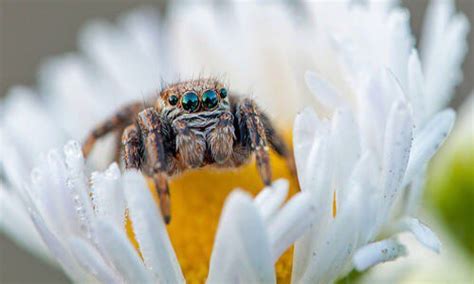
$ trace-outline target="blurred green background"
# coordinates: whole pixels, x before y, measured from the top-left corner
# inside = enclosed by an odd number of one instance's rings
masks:
[[[156,6],[162,13],[166,13],[166,2],[138,0],[132,1],[116,0],[0,0],[0,97],[5,95],[10,86],[20,84],[34,86],[37,68],[47,57],[75,50],[77,34],[84,22],[91,19],[102,18],[112,21],[121,14],[133,8],[144,4]],[[474,103],[461,112],[471,114],[464,118],[463,125],[459,126],[446,145],[432,163],[424,207],[430,209],[431,214],[440,219],[443,226],[459,247],[470,255],[470,259],[474,260],[474,118],[473,113]],[[0,233],[0,283],[68,283],[67,279],[61,272],[43,263],[18,247]],[[464,81],[458,86],[452,106],[458,109],[469,93],[473,90],[474,66],[474,52],[470,51],[464,63]],[[417,38],[421,30],[421,25],[428,1],[422,0],[406,0],[401,3],[410,10],[412,29]],[[468,16],[472,26],[474,22],[474,0],[459,0],[456,7]],[[468,38],[470,49],[474,48],[472,30]]]

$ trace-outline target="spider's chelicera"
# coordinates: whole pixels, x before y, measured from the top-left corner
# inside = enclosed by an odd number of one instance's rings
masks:
[[[157,100],[147,106],[142,103],[133,103],[123,107],[107,120],[96,127],[88,136],[83,147],[84,155],[88,156],[97,140],[112,131],[119,134],[116,159],[123,157],[126,169],[139,169],[154,181],[160,200],[160,208],[166,222],[170,222],[170,201],[167,178],[188,169],[210,165],[223,168],[234,168],[246,163],[254,152],[258,171],[265,185],[271,184],[271,171],[268,152],[269,146],[278,154],[286,158],[291,169],[294,170],[292,155],[281,137],[277,132],[267,116],[261,112],[253,100],[235,95],[228,91],[220,81],[213,79],[199,79],[172,84],[162,90]]]

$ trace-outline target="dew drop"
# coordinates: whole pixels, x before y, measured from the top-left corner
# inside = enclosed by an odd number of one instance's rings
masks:
[[[68,156],[81,157],[82,155],[81,147],[79,143],[77,141],[71,140],[64,146],[64,153]]]
[[[110,179],[117,179],[120,175],[120,171],[118,166],[117,163],[112,163],[105,172],[105,176]]]
[[[33,184],[39,184],[42,179],[41,171],[37,168],[34,168],[31,173],[31,180]]]

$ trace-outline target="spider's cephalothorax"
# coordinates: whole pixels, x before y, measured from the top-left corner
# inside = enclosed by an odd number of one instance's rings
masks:
[[[240,166],[249,160],[251,154],[255,153],[257,167],[263,182],[268,186],[271,182],[271,172],[268,152],[269,146],[278,154],[286,158],[292,170],[294,170],[292,156],[284,142],[275,130],[267,116],[260,111],[253,100],[233,95],[220,81],[213,79],[199,79],[172,84],[162,90],[157,100],[149,106],[139,103],[129,104],[119,110],[116,114],[94,129],[88,137],[84,145],[84,155],[87,157],[97,139],[112,131],[116,131],[124,151],[119,144],[116,158],[123,156],[126,168],[138,169],[153,179],[160,198],[160,208],[167,224],[170,219],[170,204],[167,178],[187,169],[201,167],[208,165],[231,168]]]

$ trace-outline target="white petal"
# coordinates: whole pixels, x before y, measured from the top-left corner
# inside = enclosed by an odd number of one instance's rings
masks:
[[[337,191],[341,190],[345,187],[351,172],[361,154],[358,128],[351,111],[347,108],[339,108],[334,111],[332,119],[331,140],[332,138],[331,144],[334,149],[332,158],[337,166],[336,165],[334,175],[338,177],[333,180],[333,188]]]
[[[263,220],[267,222],[279,208],[283,203],[288,193],[288,188],[289,184],[287,180],[280,179],[272,183],[271,187],[267,187],[262,190],[257,196],[254,201],[260,212]]]
[[[389,30],[388,36],[389,38],[388,46],[387,67],[392,71],[402,87],[402,88],[406,89],[407,85],[407,69],[406,67],[408,63],[411,50],[414,44],[414,40],[410,28],[410,15],[408,9],[398,8],[394,8],[389,13],[387,23]]]
[[[383,191],[383,210],[385,210],[385,214],[387,214],[398,194],[404,177],[410,155],[410,151],[412,142],[412,136],[413,122],[410,111],[405,103],[398,101],[392,107],[389,116],[385,133],[383,159],[382,163],[381,184]],[[380,221],[383,222],[386,216],[382,215]]]
[[[418,219],[414,218],[404,218],[401,222],[400,227],[406,230],[409,230],[416,238],[419,242],[429,249],[439,254],[441,247],[441,242],[433,231],[424,224],[419,221]]]
[[[452,0],[437,0],[431,2],[427,12],[426,20],[424,24],[423,37],[421,43],[421,52],[426,82],[426,93],[430,96],[426,98],[426,102],[429,114],[433,114],[446,106],[453,94],[454,87],[461,81],[462,77],[461,65],[468,49],[466,40],[469,29],[469,21],[463,14],[454,14],[454,5]]]
[[[343,103],[341,96],[338,92],[330,83],[323,79],[321,79],[319,75],[314,72],[307,71],[305,75],[306,84],[318,101],[328,108],[333,109],[339,106]]]
[[[427,164],[421,170],[420,168],[418,173],[412,180],[406,189],[404,198],[403,211],[405,215],[410,215],[414,214],[419,206],[423,196],[423,191],[426,185],[426,180]]]
[[[365,246],[357,250],[353,258],[353,263],[355,267],[358,271],[363,271],[370,267],[380,263],[393,260],[401,256],[406,255],[406,248],[401,244],[398,241],[391,239],[390,239],[372,243]]]
[[[155,282],[148,271],[147,271],[138,255],[122,229],[109,222],[98,220],[94,226],[96,234],[99,249],[104,257],[113,264],[116,270],[120,273],[127,283],[150,283]]]
[[[68,245],[71,249],[72,254],[73,254],[83,268],[91,273],[102,283],[118,283],[123,281],[112,267],[109,267],[97,250],[91,245],[87,242],[82,239],[75,237],[71,237],[68,242]]]
[[[292,197],[273,219],[268,228],[268,233],[272,247],[272,256],[274,261],[276,262],[283,252],[308,230],[315,218],[316,209],[312,202],[311,193],[307,192],[301,192]]]
[[[426,114],[425,104],[424,101],[425,99],[424,80],[420,61],[417,50],[413,49],[410,55],[408,65],[408,92],[407,94],[412,105],[414,110],[413,114],[414,116],[415,125],[421,125],[424,121]],[[415,129],[416,132],[419,129]]]
[[[211,258],[209,274],[207,281],[209,283],[228,283],[232,282],[253,283],[275,283],[275,274],[270,246],[263,222],[253,200],[246,194],[240,191],[233,191],[226,200],[219,223]]]
[[[159,211],[159,207],[153,202],[153,198],[141,173],[134,171],[127,171],[123,178],[123,184],[129,210],[129,215],[131,219],[136,238],[139,244],[140,250],[147,268],[154,272],[159,282],[164,283],[184,283],[185,281],[167,233],[162,216]]]
[[[91,178],[91,193],[93,197],[95,215],[113,222],[120,226],[124,226],[125,222],[125,211],[126,205],[120,179],[120,170],[117,164],[113,163],[108,168],[105,173],[97,172],[92,173]]]
[[[89,191],[88,180],[84,173],[85,169],[85,163],[80,143],[76,141],[69,141],[64,147],[65,161],[67,172],[66,186],[73,200],[77,216],[77,218],[81,228],[89,239],[91,236],[91,221],[94,217],[92,205],[89,195]]]
[[[435,115],[418,134],[413,142],[412,149],[403,185],[405,186],[409,184],[417,173],[424,168],[424,167],[438,150],[445,140],[452,128],[455,120],[455,112],[450,109],[442,111]]]
[[[81,268],[73,257],[60,240],[50,231],[42,218],[40,217],[34,208],[30,213],[31,218],[36,227],[44,242],[48,247],[52,255],[53,255],[69,277],[74,281],[80,283],[85,283],[91,280],[91,276],[86,271]]]
[[[295,161],[298,173],[298,177],[300,184],[302,187],[306,182],[307,177],[311,175],[308,171],[308,162],[316,158],[312,156],[317,153],[318,143],[315,142],[315,135],[319,132],[323,132],[321,123],[313,109],[308,107],[306,108],[295,118],[293,134],[294,146],[294,151]]]
[[[22,87],[14,87],[9,91],[6,99],[1,102],[2,110],[2,118],[0,126],[7,136],[0,138],[7,140],[6,142],[17,150],[18,155],[23,159],[25,164],[28,165],[28,171],[38,160],[39,154],[60,145],[64,142],[64,136],[61,130],[57,128],[57,124],[39,99],[38,94],[28,88]],[[30,143],[33,138],[36,143]]]
[[[1,182],[0,183],[0,231],[10,237],[10,239],[14,241],[21,246],[26,248],[31,252],[53,265],[58,265],[48,250],[32,222],[25,206],[15,194],[9,190],[7,190],[5,185]]]

